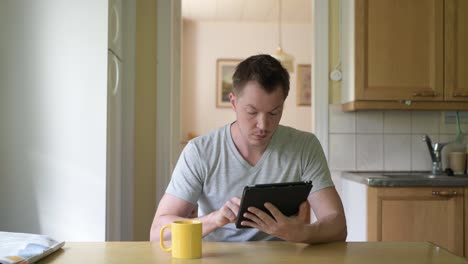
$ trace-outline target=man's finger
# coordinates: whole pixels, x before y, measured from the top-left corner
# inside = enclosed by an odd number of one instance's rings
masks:
[[[231,200],[232,202],[239,206],[240,206],[241,199],[238,197],[233,197]]]
[[[237,218],[237,215],[239,211],[239,205],[234,202],[230,201],[226,203],[226,207],[228,207],[231,212],[232,210],[232,212]]]
[[[244,213],[244,215],[243,216],[248,219],[252,221],[252,222],[258,224],[256,225],[261,225],[265,223],[257,216],[253,214],[249,213]]]
[[[267,225],[272,225],[276,223],[275,219],[274,219],[269,215],[263,211],[257,208],[253,207],[249,207],[248,210],[251,213],[258,217],[263,222]]]
[[[236,220],[237,216],[236,217],[237,211],[235,214],[229,207],[225,206],[223,209],[223,216],[229,220],[231,221],[231,222]]]
[[[286,217],[279,209],[272,204],[270,203],[265,203],[264,205],[266,209],[268,209],[276,221],[280,221]]]
[[[246,226],[258,229],[260,230],[260,226],[257,224],[253,222],[249,221],[242,221],[241,224],[242,226]]]

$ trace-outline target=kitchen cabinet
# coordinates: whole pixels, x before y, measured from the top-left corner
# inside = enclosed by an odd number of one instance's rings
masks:
[[[343,1],[342,46],[343,79],[342,86],[342,106],[344,111],[383,109],[444,110],[468,110],[468,2],[461,0],[429,0],[423,1],[389,0],[372,1],[366,0],[356,0],[354,1]]]
[[[420,178],[416,177],[410,178],[403,178],[386,177],[380,172],[344,172],[335,182],[345,210],[348,232],[347,241],[429,241],[442,247],[460,256],[468,256],[468,179],[457,177],[449,177],[442,179]]]
[[[368,241],[429,241],[438,245],[460,256],[464,255],[464,188],[438,187],[410,187],[390,188],[368,187],[367,194],[367,237]]]
[[[445,77],[444,81],[445,93],[445,99],[452,101],[468,101],[468,1],[464,0],[446,0],[445,5],[445,44],[445,54]]]

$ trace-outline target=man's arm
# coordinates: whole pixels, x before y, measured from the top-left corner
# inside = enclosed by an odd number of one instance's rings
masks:
[[[160,230],[164,225],[172,223],[174,221],[188,219],[201,221],[203,224],[202,235],[204,236],[223,226],[236,220],[240,202],[240,198],[235,197],[226,202],[223,207],[207,215],[196,218],[195,219],[191,218],[192,212],[196,206],[195,205],[173,195],[165,193],[160,202],[153,221],[150,232],[150,241],[159,241],[160,235]],[[170,235],[167,231],[165,234],[165,239],[169,239]]]
[[[249,208],[249,212],[244,216],[251,220],[241,224],[256,228],[264,232],[288,241],[305,243],[309,244],[336,241],[345,241],[347,234],[346,222],[342,203],[334,187],[328,187],[311,194],[308,199],[311,207],[317,217],[317,221],[311,224],[303,223],[307,217],[308,207],[308,203],[303,203],[297,216],[287,217],[281,213],[278,209],[269,203],[264,206],[270,211],[274,218],[262,211],[256,208]]]
[[[304,242],[309,243],[327,242],[336,241],[345,241],[347,236],[347,231],[346,220],[342,203],[340,198],[334,187],[328,187],[311,194],[308,200],[314,213],[317,217],[317,221],[307,226],[306,231],[307,236]]]

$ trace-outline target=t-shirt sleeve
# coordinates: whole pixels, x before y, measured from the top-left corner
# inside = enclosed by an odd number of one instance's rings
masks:
[[[311,192],[312,193],[325,188],[329,187],[334,186],[327,163],[323,150],[320,143],[315,135],[309,135],[304,143],[302,165],[303,169],[302,180],[305,181],[312,181],[313,186]]]
[[[204,179],[200,156],[194,143],[190,141],[183,150],[174,169],[170,182],[166,190],[166,193],[170,194],[189,202],[193,204],[196,204],[202,192]]]

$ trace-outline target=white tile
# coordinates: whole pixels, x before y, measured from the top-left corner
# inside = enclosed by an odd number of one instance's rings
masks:
[[[444,134],[455,134],[457,130],[456,124],[445,124],[445,119],[442,112],[440,119],[439,129],[439,133]],[[463,128],[462,129],[463,131]]]
[[[434,134],[438,134],[439,132],[440,112],[426,111],[413,111],[412,113],[411,111],[412,125],[412,134],[418,134],[423,133],[430,134],[430,133]]]
[[[444,124],[444,123],[443,119],[440,123],[440,133],[443,134],[456,134],[457,132],[457,128],[455,124]],[[464,124],[462,124],[461,123],[460,128],[463,134],[468,134],[468,125]]]
[[[426,171],[430,171],[432,168],[432,163],[428,148],[426,144],[422,139],[422,134],[417,135],[412,135],[411,140],[412,154],[411,152],[412,158],[411,156],[412,164],[411,169],[413,170]],[[429,134],[433,144],[439,142],[439,135]]]
[[[342,176],[341,178],[342,171],[336,171],[332,170],[330,171],[332,180],[335,186],[335,188],[339,195],[341,192],[341,188]]]
[[[442,118],[441,120],[439,130],[440,133],[445,134],[456,133],[456,126],[453,124],[444,124]]]
[[[403,170],[411,170],[411,135],[407,134],[408,135],[384,135],[384,170],[390,171]]]
[[[355,133],[355,113],[353,112],[342,112],[341,109],[341,105],[329,105],[329,125],[330,133]]]
[[[383,133],[383,112],[379,111],[366,111],[362,112],[357,112],[356,115],[356,129],[357,133]]]
[[[407,111],[388,111],[384,112],[384,133],[388,133],[393,134],[391,133],[410,134],[411,132],[411,112]]]
[[[356,137],[356,152],[357,166],[357,170],[383,170],[383,135],[368,134],[357,134]]]
[[[329,141],[329,164],[331,170],[355,170],[356,168],[355,163],[356,165],[355,158],[356,154],[355,147],[355,134],[330,134]]]
[[[454,134],[439,134],[439,142],[442,143],[449,143],[454,141],[456,137],[456,135]]]

